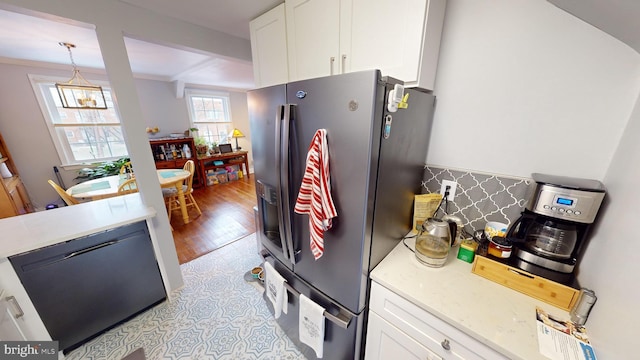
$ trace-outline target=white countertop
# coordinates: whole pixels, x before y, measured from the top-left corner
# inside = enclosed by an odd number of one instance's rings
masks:
[[[510,358],[527,360],[548,359],[539,353],[536,329],[536,305],[561,319],[570,319],[569,313],[472,273],[472,264],[456,259],[458,248],[453,248],[445,265],[440,268],[431,268],[421,264],[413,253],[400,242],[394,249],[371,273],[371,279],[472,337]],[[407,243],[413,248],[414,239],[408,239]]]
[[[151,218],[156,215],[156,211],[151,207],[144,205],[139,193],[135,193],[86,203],[2,219],[0,219],[0,234],[2,234],[0,242],[0,258],[7,257],[102,231],[135,222]]]

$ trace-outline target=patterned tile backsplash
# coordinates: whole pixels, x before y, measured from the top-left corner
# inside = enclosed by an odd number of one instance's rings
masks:
[[[422,183],[423,193],[439,193],[441,188],[442,180],[450,180],[458,182],[454,200],[448,204],[449,215],[454,215],[461,218],[467,231],[483,229],[487,221],[496,221],[510,224],[518,218],[531,195],[534,183],[532,179],[514,177],[446,168],[426,165]],[[437,217],[444,215],[445,203],[443,202]]]

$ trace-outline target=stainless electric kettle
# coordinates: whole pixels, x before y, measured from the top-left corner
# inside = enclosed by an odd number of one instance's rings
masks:
[[[437,218],[429,218],[423,223],[422,228],[416,240],[415,251],[416,258],[424,265],[432,267],[442,267],[445,263],[449,253],[452,243],[451,227],[449,223]]]

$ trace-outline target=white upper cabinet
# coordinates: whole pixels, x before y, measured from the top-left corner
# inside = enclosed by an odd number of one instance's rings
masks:
[[[254,74],[254,78],[256,87],[262,87],[284,83],[288,82],[287,42],[286,35],[285,5],[284,3],[271,10],[250,22],[250,34]]]
[[[334,0],[295,0],[286,2],[287,38],[289,46],[289,74],[292,81],[336,74],[342,72],[340,65],[340,6],[346,1]]]
[[[383,75],[397,78],[404,81],[407,86],[417,86],[428,89],[433,89],[437,64],[446,0],[286,0],[286,10],[289,71],[289,80],[298,80],[341,73],[380,68]]]
[[[345,35],[345,41],[344,53],[348,55],[345,62],[348,71],[358,71],[379,68],[384,76],[390,76],[404,81],[407,86],[417,86],[432,90],[435,79],[445,7],[445,0],[393,0],[389,1],[351,0],[353,4],[352,8],[350,26]]]

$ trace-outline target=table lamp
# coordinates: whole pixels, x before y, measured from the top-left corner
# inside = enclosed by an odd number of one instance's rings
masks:
[[[243,137],[245,137],[243,133],[239,130],[236,128],[234,128],[231,137],[236,139],[236,149],[234,150],[238,151],[241,150],[241,147],[239,147],[238,142],[238,138]]]

